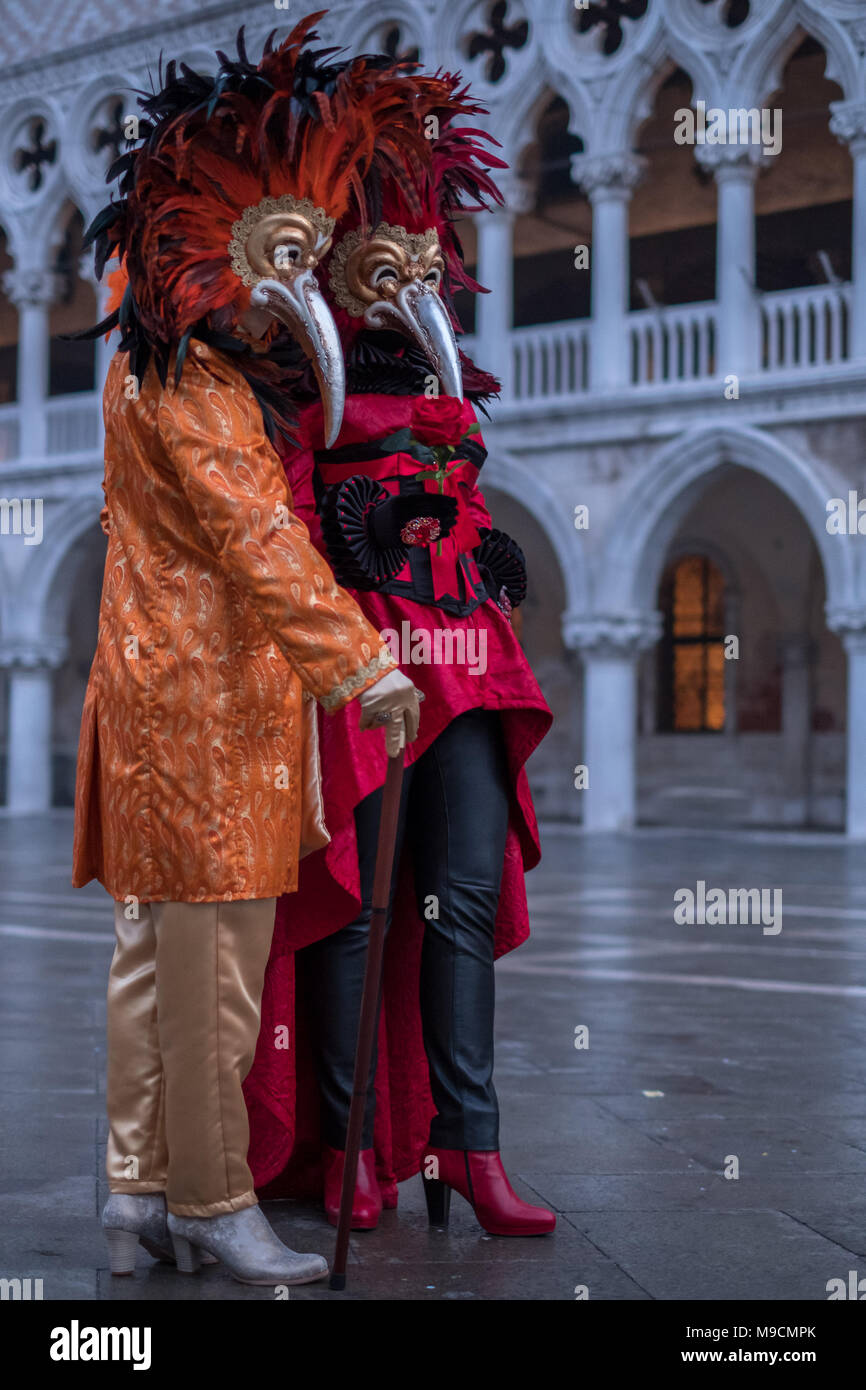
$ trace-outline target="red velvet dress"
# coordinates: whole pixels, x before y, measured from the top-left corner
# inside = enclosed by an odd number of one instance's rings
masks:
[[[325,816],[332,843],[301,862],[298,892],[280,899],[263,997],[261,1030],[254,1064],[245,1084],[251,1131],[249,1159],[257,1187],[265,1196],[318,1195],[322,1191],[318,1089],[304,1024],[303,1000],[295,998],[294,952],[354,920],[361,908],[353,808],[384,783],[386,758],[382,736],[359,730],[359,707],[355,700],[335,715],[318,714]],[[404,671],[424,693],[419,738],[407,751],[407,764],[418,758],[457,715],[478,707],[500,711],[511,779],[511,809],[496,930],[496,956],[517,947],[529,934],[524,875],[540,858],[538,833],[524,765],[547,731],[553,719],[507,618],[489,598],[461,616],[396,592],[350,591],[374,626],[396,634],[388,639]],[[418,1172],[434,1112],[422,1039],[418,986],[423,923],[417,913],[409,865],[404,861],[386,948],[377,1076],[374,1143],[379,1184],[393,1195],[394,1184]],[[490,519],[476,483],[477,467],[467,462],[441,485],[458,499],[458,521],[451,534],[428,547],[436,594],[455,592],[460,569],[471,582],[470,551],[479,542],[477,527],[489,527]],[[342,459],[350,455],[352,444],[385,438],[409,424],[414,396],[358,394],[348,396],[338,448]],[[296,513],[305,521],[315,545],[324,550],[315,503],[313,451],[323,449],[321,407],[317,402],[302,413],[297,434],[300,446],[284,458]],[[383,461],[339,464],[338,477],[365,472],[381,479],[417,473],[420,465],[408,455],[390,455]],[[418,661],[426,646],[436,652],[436,629],[463,629],[470,661]],[[470,403],[465,403],[459,433],[476,419]],[[288,1028],[288,1046],[274,1046]],[[424,490],[439,490],[431,478]]]

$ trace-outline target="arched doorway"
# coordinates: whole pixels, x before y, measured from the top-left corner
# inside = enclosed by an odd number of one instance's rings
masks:
[[[601,770],[586,797],[585,823],[596,830],[626,829],[636,818],[636,729],[641,737],[642,814],[646,819],[672,820],[673,788],[681,788],[681,810],[694,798],[704,807],[713,788],[733,823],[840,825],[844,792],[848,834],[863,835],[866,813],[858,771],[866,741],[866,703],[859,695],[866,676],[866,648],[858,635],[866,628],[852,545],[826,530],[827,500],[845,490],[840,478],[819,458],[799,454],[783,440],[759,429],[718,426],[695,430],[668,441],[640,472],[606,538],[594,590],[605,599],[574,632],[585,666],[584,760]],[[658,659],[652,654],[660,632],[658,585],[676,551],[719,555],[735,576],[741,602],[733,635],[739,638],[736,730],[677,735],[679,746],[659,747],[653,700],[645,690]],[[741,740],[750,737],[749,760],[735,763],[722,739]],[[781,715],[767,728],[774,681],[781,682]],[[845,661],[836,630],[846,632],[848,691],[845,695]],[[657,799],[662,790],[669,800],[663,813]],[[703,739],[722,751],[698,750]],[[804,750],[814,759],[807,778]],[[697,788],[691,769],[700,764]]]
[[[800,511],[771,481],[750,469],[722,464],[707,477],[672,536],[656,590],[663,632],[654,652],[645,654],[641,666],[641,731],[638,742],[638,819],[653,823],[842,827],[844,815],[845,662],[841,642],[827,627],[824,612],[824,572],[815,541]]]

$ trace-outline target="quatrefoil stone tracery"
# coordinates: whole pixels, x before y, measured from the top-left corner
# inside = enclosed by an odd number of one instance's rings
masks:
[[[41,116],[34,116],[26,122],[18,139],[13,144],[12,167],[29,192],[36,192],[43,186],[45,179],[44,169],[55,164],[57,156],[57,142],[54,138],[46,139],[48,132],[48,122]]]
[[[575,9],[575,24],[579,35],[593,35],[599,51],[608,58],[620,50],[626,36],[626,21],[638,21],[646,15],[649,0],[594,0],[589,5]]]
[[[94,113],[90,136],[90,151],[93,155],[101,156],[110,164],[126,149],[127,141],[124,127],[125,109],[124,100],[119,96],[112,96],[101,102]]]
[[[395,60],[413,63],[421,60],[420,47],[407,42],[401,24],[397,21],[385,23],[380,30],[382,51]]]
[[[466,52],[470,61],[484,57],[484,76],[488,83],[496,85],[505,76],[508,65],[507,54],[524,48],[528,42],[530,30],[529,21],[522,17],[512,19],[509,14],[510,7],[509,0],[498,0],[488,7],[486,27],[477,29],[469,35],[466,44]]]

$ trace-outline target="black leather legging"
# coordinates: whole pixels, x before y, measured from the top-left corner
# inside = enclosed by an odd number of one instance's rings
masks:
[[[405,774],[395,864],[405,842],[412,856],[416,901],[425,926],[420,975],[420,1006],[433,1100],[439,1112],[432,1122],[429,1143],[450,1149],[498,1150],[498,1105],[493,1083],[494,933],[508,821],[509,783],[499,715],[492,711],[472,710],[457,717]],[[352,1090],[354,1057],[368,933],[382,790],[368,796],[355,810],[363,907],[354,922],[298,953],[299,983],[307,1001],[312,1041],[322,1096],[322,1136],[331,1147],[343,1149]],[[372,1146],[375,1097],[371,1083],[366,1109],[362,1148]]]

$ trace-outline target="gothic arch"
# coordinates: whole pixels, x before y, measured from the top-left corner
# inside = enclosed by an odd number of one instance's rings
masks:
[[[65,226],[60,219],[65,205],[70,202],[79,207],[75,192],[69,182],[65,169],[61,168],[57,177],[43,195],[33,204],[9,211],[7,247],[16,267],[45,270],[50,265],[54,254],[62,238]]]
[[[692,85],[693,100],[703,97],[710,101],[718,80],[712,65],[705,54],[685,43],[682,38],[665,29],[659,31],[651,48],[637,54],[616,78],[606,92],[597,117],[597,125],[593,133],[593,154],[634,148],[641,124],[652,114],[659,90],[666,77],[678,66],[686,73]]]
[[[35,641],[63,636],[73,595],[69,580],[81,557],[80,540],[97,526],[104,498],[101,489],[92,482],[87,491],[68,506],[56,507],[50,502],[46,508],[45,537],[42,546],[32,547],[28,561],[17,576],[14,591],[9,593],[8,626],[2,633],[4,638],[17,638]],[[26,630],[19,631],[15,617],[19,614],[25,616]],[[58,532],[58,543],[51,543]]]
[[[597,591],[605,596],[605,608],[611,611],[651,611],[646,595],[654,595],[666,553],[684,515],[712,472],[725,465],[738,465],[760,474],[781,490],[798,509],[819,551],[826,579],[828,611],[856,606],[859,588],[853,539],[829,535],[825,527],[827,500],[846,493],[847,485],[835,478],[821,461],[802,457],[771,436],[753,428],[714,427],[697,429],[664,444],[642,473],[640,481],[619,512],[602,554]]]
[[[546,62],[541,62],[533,72],[533,80],[522,89],[515,102],[499,113],[493,131],[502,146],[502,155],[513,169],[518,169],[525,150],[536,138],[538,121],[552,97],[559,96],[569,108],[569,133],[581,137],[586,148],[587,132],[591,117],[582,89],[576,83],[564,81],[560,75],[548,69]]]
[[[790,1],[777,9],[772,23],[767,23],[744,48],[730,75],[729,91],[751,94],[753,101],[737,100],[736,105],[752,104],[759,105],[773,92],[781,86],[785,65],[804,37],[811,36],[820,43],[826,54],[825,76],[840,86],[847,101],[861,96],[861,86],[857,54],[843,28],[824,12],[804,0]]]
[[[404,37],[411,45],[417,44],[421,52],[421,61],[427,70],[434,70],[438,64],[434,59],[435,41],[430,32],[429,16],[423,9],[412,4],[410,0],[364,0],[364,3],[356,4],[342,16],[336,16],[335,37],[354,51],[371,51],[370,40],[390,24],[395,23],[400,26]]]

